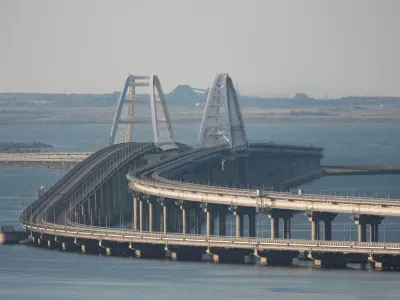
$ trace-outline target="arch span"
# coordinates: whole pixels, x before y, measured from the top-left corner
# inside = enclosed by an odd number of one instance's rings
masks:
[[[240,108],[237,95],[231,77],[226,73],[218,73],[215,77],[209,91],[203,115],[200,131],[198,138],[198,147],[214,147],[220,144],[229,144],[232,150],[243,150],[248,148],[248,143]]]
[[[164,95],[159,78],[155,75],[149,76],[143,76],[129,75],[119,98],[113,121],[109,138],[109,145],[116,144],[120,142],[130,142],[138,139],[134,131],[134,124],[151,124],[153,136],[152,139],[157,147],[164,149],[177,148],[174,140],[171,123]],[[137,114],[136,104],[145,102],[146,109]],[[120,131],[120,125],[126,125],[126,131]],[[123,118],[124,105],[128,106]],[[142,91],[138,92],[139,88]]]

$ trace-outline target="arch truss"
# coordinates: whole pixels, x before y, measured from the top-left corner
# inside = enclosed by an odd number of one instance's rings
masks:
[[[165,150],[177,147],[174,140],[171,123],[164,94],[159,79],[156,75],[148,76],[141,76],[129,75],[126,81],[118,102],[113,121],[109,139],[109,144],[115,144],[121,142],[135,141],[144,140],[144,137],[139,135],[138,130],[134,128],[147,124],[151,124],[152,128],[153,140],[156,146]],[[146,131],[142,128],[141,132]],[[146,104],[140,106],[137,104]]]
[[[206,104],[203,115],[198,141],[198,147],[213,147],[222,144],[229,144],[232,150],[243,150],[248,148],[248,144],[245,130],[237,95],[231,78],[225,73],[218,73],[215,77],[209,91]]]

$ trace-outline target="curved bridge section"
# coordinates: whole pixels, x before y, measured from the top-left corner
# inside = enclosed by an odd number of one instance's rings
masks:
[[[80,249],[84,251],[103,251],[107,253],[131,253],[137,256],[167,256],[174,259],[180,258],[231,261],[244,260],[261,264],[288,263],[300,252],[306,251],[316,264],[325,265],[345,264],[347,255],[351,254],[363,261],[370,259],[378,266],[397,266],[397,259],[388,264],[386,256],[400,255],[400,244],[388,243],[379,243],[377,234],[367,243],[365,236],[365,224],[376,226],[384,216],[400,216],[400,205],[395,201],[376,199],[353,199],[337,197],[303,195],[239,188],[226,188],[177,180],[183,171],[188,172],[194,165],[203,166],[212,161],[222,161],[231,153],[228,145],[192,150],[179,143],[179,150],[163,151],[152,143],[123,143],[108,147],[88,157],[21,214],[21,223],[31,234],[36,243],[62,249]],[[330,223],[338,213],[351,214],[360,229],[358,242],[346,241],[331,241]],[[293,214],[301,211],[305,212],[312,225],[311,240],[296,240],[291,238],[290,221]],[[261,144],[251,145],[248,152],[256,152],[267,149],[273,152],[289,152],[318,155],[318,149],[307,147],[295,147]],[[261,238],[257,232],[254,219],[257,214],[268,215],[271,219],[271,238]],[[235,221],[235,235],[227,235],[226,221],[231,213]],[[324,222],[324,236],[319,235],[319,222]],[[132,228],[123,227],[124,220],[132,220]],[[283,221],[283,234],[279,235],[279,220]],[[244,232],[244,222],[248,222],[248,234]],[[148,156],[160,156],[157,160],[148,160]],[[132,193],[128,194],[127,185]]]

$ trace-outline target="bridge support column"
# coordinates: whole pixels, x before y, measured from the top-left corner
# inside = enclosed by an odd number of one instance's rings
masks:
[[[342,253],[316,253],[310,252],[307,257],[313,260],[313,264],[315,268],[342,268],[346,267],[347,261],[346,256]]]
[[[138,216],[137,198],[137,194],[133,193],[133,200],[132,217],[132,228],[135,232],[137,230]]]
[[[226,235],[226,214],[227,213],[219,211],[221,212],[218,212],[218,219],[219,235],[224,236]]]
[[[400,258],[399,256],[389,255],[385,255],[373,254],[368,257],[368,259],[373,265],[374,269],[379,271],[388,270],[400,270]]]
[[[186,213],[186,208],[182,206],[181,211],[182,209],[182,234],[185,235],[186,233],[187,226],[186,221],[187,220]]]
[[[360,222],[356,225],[358,225],[358,242],[365,242],[366,240],[366,223],[364,222]]]
[[[61,249],[65,251],[69,250],[75,247],[75,243],[74,245],[73,241],[68,240],[64,240],[61,244]]]
[[[211,218],[211,213],[210,211],[206,211],[206,235],[209,236],[211,235],[211,224],[212,220],[211,222],[212,216]]]
[[[164,203],[162,207],[163,209],[162,213],[163,217],[163,232],[166,233],[167,233],[167,227],[168,223],[167,222],[167,207]]]
[[[144,227],[143,229],[143,201],[144,201],[143,199],[139,199],[139,230],[142,231],[143,231]]]
[[[358,242],[366,242],[366,225],[370,223],[370,242],[378,242],[379,238],[378,233],[379,225],[384,217],[377,216],[365,215],[354,215],[353,218],[358,228]]]
[[[202,254],[202,259],[203,261],[214,262],[216,263],[219,262],[219,255],[215,254],[214,254],[209,250],[211,249],[207,249],[205,253]]]
[[[324,236],[325,240],[332,240],[332,220],[324,220]]]
[[[214,235],[214,213],[212,208],[206,203],[201,203],[200,206],[203,210],[206,215],[206,236]]]
[[[271,210],[268,216],[271,220],[271,239],[279,238],[280,237],[279,230],[279,219],[282,218],[283,220],[283,227],[282,225],[283,232],[282,236],[286,239],[291,237],[291,218],[293,217],[294,211],[291,211],[279,209],[273,209],[275,210]]]
[[[149,199],[147,200],[148,206],[148,231],[151,232],[153,231],[153,226],[155,219],[155,211],[154,204],[151,199]]]
[[[279,218],[277,217],[271,217],[271,239],[279,238]]]
[[[334,213],[320,212],[308,212],[307,214],[308,218],[311,223],[311,239],[314,240],[320,240],[320,221],[324,221],[324,239],[327,240],[331,240],[332,238],[332,223],[333,219],[338,215]]]
[[[248,213],[249,231],[249,237],[256,237],[256,212],[254,211],[255,212]]]
[[[194,233],[196,234],[200,234],[201,232],[200,212],[201,212],[199,208],[195,207],[197,208],[194,208]]]
[[[243,220],[243,214],[239,212],[235,212],[236,233],[236,237],[240,237],[243,236],[244,227]]]
[[[188,214],[187,216],[188,204],[184,201],[180,200],[176,200],[175,203],[178,208],[179,208],[177,212],[178,223],[181,226],[180,231],[177,229],[178,231],[185,235],[187,232],[187,224]]]
[[[283,218],[283,238],[286,239],[290,239],[291,237],[291,219],[289,218]]]
[[[259,252],[255,249],[253,254],[247,255],[244,256],[244,261],[245,263],[261,265],[288,265],[292,264],[293,259],[300,254],[295,251],[278,251],[274,250]]]

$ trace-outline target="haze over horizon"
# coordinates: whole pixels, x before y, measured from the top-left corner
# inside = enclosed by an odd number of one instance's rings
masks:
[[[170,92],[177,84],[188,84],[197,88],[208,88],[216,72],[228,72],[239,85],[240,92],[252,95],[277,94],[293,95],[298,92],[304,92],[313,97],[324,98],[326,93],[330,98],[351,95],[400,96],[398,73],[400,69],[400,41],[398,37],[400,26],[400,1],[393,0],[375,1],[350,0],[255,1],[210,0],[200,1],[189,0],[155,1],[19,1],[0,0],[0,92],[32,92],[71,93],[107,93],[120,90],[128,73],[140,75],[158,74],[165,92]]]

